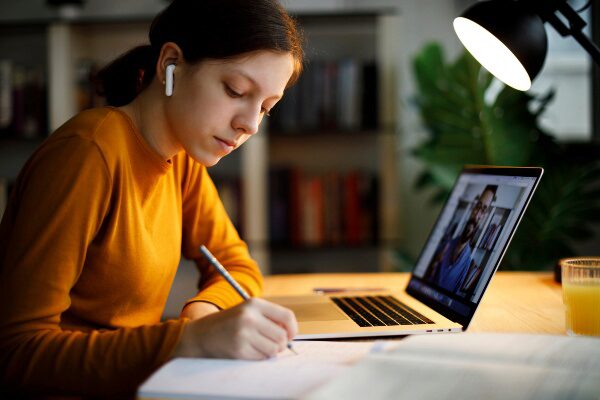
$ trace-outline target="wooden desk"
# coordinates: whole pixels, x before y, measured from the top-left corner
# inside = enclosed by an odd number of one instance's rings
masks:
[[[468,332],[506,332],[541,333],[565,335],[565,320],[561,286],[553,280],[553,275],[549,272],[498,272],[493,278],[488,288],[469,328]],[[265,296],[307,294],[317,287],[380,287],[392,289],[404,289],[408,283],[409,273],[361,273],[349,274],[323,274],[277,275],[265,277]]]
[[[538,333],[565,335],[565,325],[561,286],[553,280],[553,275],[548,272],[539,273],[521,272],[500,272],[495,275],[469,328],[468,332],[493,332]],[[310,294],[315,287],[380,287],[395,290],[406,288],[409,273],[367,273],[348,274],[310,274],[266,276],[264,295],[269,296]],[[481,392],[481,398],[486,398],[486,392]]]

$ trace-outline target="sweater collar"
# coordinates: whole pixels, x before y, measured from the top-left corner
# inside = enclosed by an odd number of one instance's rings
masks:
[[[107,106],[112,110],[119,114],[122,118],[126,120],[131,130],[131,132],[140,146],[141,152],[149,165],[159,173],[167,173],[172,169],[174,156],[169,159],[165,159],[157,152],[152,148],[135,125],[129,116],[124,112],[115,107]]]

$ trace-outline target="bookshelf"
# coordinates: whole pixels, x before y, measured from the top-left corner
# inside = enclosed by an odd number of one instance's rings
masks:
[[[387,43],[391,40],[396,17],[391,13],[382,10],[352,14],[327,14],[297,15],[306,37],[307,66],[299,82],[274,110],[268,126],[269,193],[268,228],[270,273],[361,271],[375,271],[391,269],[393,248],[397,237],[397,161],[395,121],[393,109],[395,94]]]
[[[364,87],[346,87],[340,96],[348,100],[342,110],[330,110],[329,123],[319,124],[316,117],[297,116],[310,124],[294,124],[297,129],[284,129],[276,117],[262,125],[262,131],[240,149],[209,170],[236,225],[265,273],[389,270],[396,238],[397,206],[397,159],[394,108],[393,58],[386,49],[393,37],[396,16],[388,8],[376,10],[363,7],[357,12],[348,12],[348,8],[320,10],[308,5],[293,10],[307,36],[308,76],[314,78],[313,69],[332,65],[349,79],[366,69],[366,100],[362,105],[357,102]],[[19,149],[19,161],[0,162],[0,178],[9,183],[36,146],[52,131],[82,108],[100,104],[83,82],[91,71],[132,47],[145,42],[151,16],[138,15],[131,19],[106,17],[67,21],[60,19],[0,22],[2,54],[18,54],[11,61],[37,67],[45,78],[40,89],[46,96],[44,121],[29,139],[11,133],[0,138],[3,155]],[[273,178],[277,171],[298,172],[311,179],[316,192],[328,190],[324,179],[330,179],[348,187],[367,187],[366,191],[351,200],[364,214],[355,214],[349,239],[344,231],[337,231],[338,239],[325,238],[322,229],[302,227],[310,239],[294,243],[273,238],[273,226],[278,223],[271,210],[271,191],[278,181]],[[338,225],[347,224],[343,215],[337,215]],[[337,111],[344,115],[342,121],[334,116]],[[311,212],[324,212],[323,204]]]
[[[4,210],[8,194],[19,171],[30,155],[47,134],[46,73],[47,69],[46,50],[46,25],[36,23],[24,25],[14,24],[0,25],[0,217]]]

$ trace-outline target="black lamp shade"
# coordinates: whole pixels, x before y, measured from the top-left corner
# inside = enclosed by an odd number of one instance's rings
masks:
[[[534,79],[543,66],[547,49],[547,39],[543,20],[523,2],[518,2],[511,0],[489,0],[477,3],[466,10],[461,17],[478,25],[499,40],[514,56],[519,61],[529,77],[530,81]],[[458,37],[477,60],[481,62],[489,70],[503,81],[502,77],[494,73],[494,65],[486,65],[478,55],[479,50],[489,51],[491,49],[479,49],[472,45],[468,47],[464,37]]]

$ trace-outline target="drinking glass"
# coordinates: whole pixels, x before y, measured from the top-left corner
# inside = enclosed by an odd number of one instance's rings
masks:
[[[600,336],[600,257],[578,257],[576,258],[568,258],[560,260],[562,275],[563,299],[566,311],[566,329],[568,335],[579,335]]]

